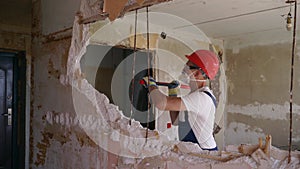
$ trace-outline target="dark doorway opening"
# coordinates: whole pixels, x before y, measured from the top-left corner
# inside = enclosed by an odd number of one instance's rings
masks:
[[[153,71],[152,67],[154,56],[154,52],[147,53],[147,51],[141,50],[136,51],[136,56],[135,61],[133,60],[134,54],[134,50],[129,48],[125,48],[121,46],[111,46],[89,45],[84,56],[81,58],[81,68],[87,79],[98,91],[105,94],[109,98],[110,102],[117,105],[126,117],[139,121],[143,127],[147,127],[152,130],[155,129],[155,114],[153,106],[148,107],[148,90],[143,87],[139,82],[141,79],[149,73],[153,77]],[[135,63],[135,77],[132,76],[133,72],[133,63]],[[134,80],[134,92],[132,92],[132,83]],[[131,113],[131,103],[133,105],[133,109]],[[90,75],[94,73],[94,77]],[[132,98],[132,93],[133,95],[133,101]]]
[[[24,168],[25,164],[25,97],[26,75],[26,61],[24,52],[2,52],[0,49],[0,169],[15,169]]]

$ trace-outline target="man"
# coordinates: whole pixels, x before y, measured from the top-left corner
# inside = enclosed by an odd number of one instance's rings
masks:
[[[207,80],[213,80],[217,73],[219,68],[219,62],[217,56],[212,52],[208,50],[198,50],[187,56],[188,60],[183,70],[183,74],[185,74],[185,80],[192,90],[188,95],[181,97],[177,97],[177,82],[170,83],[169,90],[169,96],[164,95],[158,88],[154,79],[150,77],[145,77],[144,80],[148,87],[151,99],[156,107],[161,110],[170,111],[172,121],[173,123],[178,116],[178,112],[181,111],[178,124],[179,126],[179,136],[181,141],[187,141],[199,144],[202,149],[212,151],[217,150],[217,146],[213,136],[213,130],[216,107],[215,98],[212,93],[212,92],[206,84]]]

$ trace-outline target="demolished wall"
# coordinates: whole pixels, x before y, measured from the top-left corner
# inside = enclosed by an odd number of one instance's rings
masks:
[[[94,24],[79,24],[80,16],[75,18],[72,37],[45,40],[41,32],[41,1],[34,1],[34,15],[32,48],[33,56],[34,78],[31,120],[31,137],[30,168],[37,168],[177,168],[255,168],[262,167],[275,168],[286,167],[295,168],[299,167],[299,154],[295,151],[291,164],[287,166],[286,153],[272,147],[270,152],[276,152],[269,157],[263,155],[259,147],[255,148],[256,155],[244,154],[238,150],[238,146],[231,147],[227,152],[212,152],[202,151],[194,144],[171,141],[158,131],[148,131],[148,140],[144,139],[147,131],[134,121],[129,125],[129,119],[124,117],[116,105],[110,104],[106,96],[95,90],[84,77],[80,69],[79,63],[92,34],[102,26],[102,22]],[[81,7],[82,13],[87,13],[91,10]],[[86,1],[82,1],[88,6],[93,6]],[[281,154],[280,158],[275,155]]]
[[[255,149],[249,153],[243,154],[240,147],[228,148],[228,151],[242,153],[237,155],[228,155],[231,157],[226,157],[226,152],[220,152],[220,154],[209,153],[198,149],[193,144],[185,143],[172,142],[165,137],[162,133],[155,131],[148,131],[148,138],[146,134],[148,130],[140,128],[138,123],[134,122],[130,125],[128,118],[125,118],[116,106],[110,104],[106,96],[102,95],[89,84],[81,73],[81,70],[78,61],[86,51],[87,44],[92,43],[99,44],[99,42],[91,36],[89,26],[98,26],[96,25],[85,25],[83,29],[84,35],[80,40],[73,36],[73,46],[80,46],[80,41],[82,46],[81,51],[76,48],[71,48],[70,56],[75,58],[69,60],[68,79],[76,93],[81,93],[80,97],[76,95],[77,103],[83,99],[89,100],[95,109],[94,112],[104,119],[101,124],[105,126],[103,131],[96,131],[92,128],[86,128],[88,135],[97,143],[99,136],[103,132],[106,134],[105,139],[106,144],[103,145],[102,142],[98,142],[98,145],[105,146],[106,150],[119,154],[118,167],[123,168],[154,168],[158,167],[165,168],[172,168],[177,167],[182,169],[185,165],[188,168],[207,168],[212,167],[216,168],[233,167],[244,167],[255,168],[259,167],[266,168],[287,166],[286,162],[277,162],[285,159],[277,159],[276,155],[283,154],[287,155],[273,147],[266,148],[268,144],[266,143],[265,149]],[[79,104],[75,113],[84,113],[84,108]],[[287,167],[297,167],[298,162],[296,157],[294,162]],[[74,35],[81,34],[80,30],[74,27]],[[271,158],[270,152],[274,153]],[[156,153],[162,155],[157,157]],[[111,41],[104,41],[109,44]],[[269,154],[266,149],[270,150]],[[108,141],[112,144],[107,144]],[[106,34],[112,34],[108,32]],[[174,160],[174,158],[180,161]],[[97,37],[102,37],[98,35]],[[110,130],[106,128],[107,126]]]

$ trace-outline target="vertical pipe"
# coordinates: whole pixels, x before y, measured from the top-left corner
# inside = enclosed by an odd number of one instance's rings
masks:
[[[136,8],[135,13],[135,22],[134,39],[134,48],[133,52],[134,52],[133,56],[132,71],[132,76],[131,93],[131,97],[130,114],[130,118],[129,125],[131,125],[132,118],[133,114],[133,110],[134,96],[135,90],[134,92],[135,78],[134,80],[135,75],[135,71],[136,55],[136,41],[137,37],[136,39],[137,29],[137,15],[138,11]]]
[[[148,76],[150,76],[150,54],[149,47],[150,49],[149,42],[150,44],[149,39],[149,18],[148,13],[149,15],[149,9],[147,5],[146,9],[147,25],[147,56],[148,62],[147,60],[148,64]],[[147,120],[146,138],[146,142],[147,142],[148,134],[149,127],[150,115],[150,99],[149,97],[148,105]],[[149,78],[148,79],[149,81]],[[149,82],[148,83],[149,85]]]
[[[292,125],[293,119],[292,114],[293,116],[293,85],[294,63],[295,52],[296,40],[296,23],[297,9],[297,1],[295,0],[294,3],[295,3],[294,12],[294,21],[293,38],[292,51],[291,68],[290,91],[290,125],[289,142],[289,150],[288,159],[288,163],[290,163],[291,159],[292,140],[292,134],[293,130]]]

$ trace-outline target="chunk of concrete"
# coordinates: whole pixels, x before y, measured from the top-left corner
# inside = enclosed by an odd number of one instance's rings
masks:
[[[253,153],[252,152],[251,156],[258,164],[258,168],[272,168],[271,164],[272,162],[269,158],[263,151],[264,150],[258,149]]]
[[[253,168],[246,163],[237,163],[239,164],[231,163],[220,163],[218,164],[213,164],[211,168],[212,169],[251,169]]]

